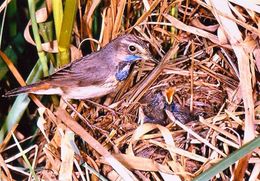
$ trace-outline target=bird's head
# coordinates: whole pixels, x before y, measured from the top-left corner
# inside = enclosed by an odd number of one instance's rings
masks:
[[[128,35],[123,35],[113,40],[113,45],[117,52],[116,58],[120,61],[122,61],[128,63],[132,63],[139,60],[150,60],[155,61],[151,54],[151,53],[146,43],[142,40],[136,36],[131,34],[126,34]]]

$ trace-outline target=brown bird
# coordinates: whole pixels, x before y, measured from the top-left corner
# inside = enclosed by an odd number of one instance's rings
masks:
[[[112,41],[100,50],[91,54],[74,61],[63,68],[60,69],[50,76],[39,82],[29,85],[11,90],[4,95],[6,97],[15,96],[22,93],[44,94],[48,95],[53,94],[61,95],[65,99],[85,99],[99,97],[115,91],[121,82],[125,80],[129,75],[132,65],[139,60],[154,60],[147,46],[147,44],[135,35],[128,34],[120,36]]]
[[[190,112],[188,108],[180,105],[180,104],[173,102],[173,97],[174,91],[171,87],[167,89],[163,90],[152,90],[147,93],[140,101],[145,116],[144,118],[144,122],[153,123],[164,125],[166,125],[170,123],[170,121],[167,117],[165,110],[171,111],[176,119],[185,124],[193,120],[193,116]]]

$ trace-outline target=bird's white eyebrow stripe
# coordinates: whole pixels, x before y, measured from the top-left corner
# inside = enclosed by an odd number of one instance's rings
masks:
[[[127,44],[133,43],[134,44],[138,44],[132,41],[129,41],[124,39],[123,38],[122,43]]]
[[[131,45],[136,45],[134,46],[138,47],[139,50],[143,50],[146,48],[142,47],[143,46],[135,42],[131,42],[126,40],[122,40],[122,44],[123,43]]]
[[[142,47],[141,46],[141,45],[136,42],[124,40],[122,40],[122,43],[132,45],[130,44],[135,45]]]

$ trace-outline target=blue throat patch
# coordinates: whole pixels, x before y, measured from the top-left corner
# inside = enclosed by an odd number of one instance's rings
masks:
[[[122,81],[126,79],[128,77],[130,70],[131,64],[123,64],[123,66],[119,68],[118,72],[115,74],[115,76],[118,81]]]
[[[173,113],[174,112],[178,112],[179,111],[177,106],[173,103],[171,105],[171,112]]]
[[[141,57],[136,55],[128,55],[127,57],[126,55],[125,61],[128,62],[133,62],[137,60],[141,59]]]
[[[116,73],[116,75],[115,75],[117,80],[119,81],[123,81],[124,80],[128,77],[129,71],[130,70],[123,70],[121,71]]]

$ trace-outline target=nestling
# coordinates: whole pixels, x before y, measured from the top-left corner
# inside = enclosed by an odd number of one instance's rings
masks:
[[[140,102],[142,106],[145,117],[144,118],[144,122],[150,123],[154,123],[164,125],[166,125],[170,123],[165,112],[165,110],[171,111],[176,119],[185,124],[193,120],[194,119],[192,114],[190,113],[189,109],[177,103],[173,102],[173,96],[174,92],[170,89],[172,88],[168,88],[164,90],[152,90],[147,93],[140,101]]]

